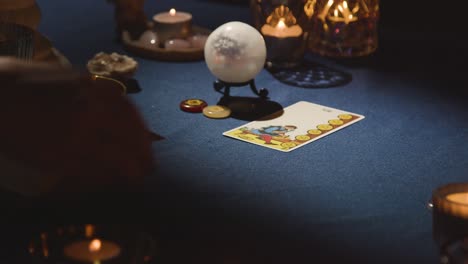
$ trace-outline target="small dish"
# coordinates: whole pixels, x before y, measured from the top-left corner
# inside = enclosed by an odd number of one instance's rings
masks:
[[[184,61],[196,61],[204,59],[204,47],[190,47],[182,49],[170,50],[162,48],[158,45],[151,45],[151,46],[143,44],[140,40],[132,40],[127,32],[122,32],[122,41],[125,49],[130,52],[138,56],[157,60],[168,61],[175,61],[179,62]],[[192,27],[193,35],[208,35],[212,32],[208,29],[193,25],[195,26]]]

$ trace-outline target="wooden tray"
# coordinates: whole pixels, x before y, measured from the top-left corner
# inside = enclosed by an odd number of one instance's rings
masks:
[[[204,48],[189,48],[181,50],[168,50],[161,48],[157,46],[151,47],[144,46],[137,41],[139,40],[133,41],[129,38],[128,34],[122,34],[122,42],[126,50],[138,56],[157,60],[182,62],[183,61],[196,61],[204,59]],[[208,29],[193,25],[192,29],[194,34],[203,34],[208,35],[212,32]]]

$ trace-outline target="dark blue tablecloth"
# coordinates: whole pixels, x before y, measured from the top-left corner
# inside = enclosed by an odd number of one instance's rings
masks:
[[[143,91],[129,96],[139,108],[150,129],[166,138],[153,144],[157,171],[146,179],[147,194],[145,200],[151,210],[161,215],[156,230],[161,235],[164,264],[187,260],[198,263],[201,258],[207,263],[358,263],[438,263],[438,253],[432,238],[431,213],[425,208],[433,189],[442,184],[467,180],[468,158],[468,131],[466,93],[461,89],[467,87],[462,68],[466,56],[460,36],[442,32],[427,37],[421,33],[392,29],[391,25],[385,25],[378,52],[371,57],[358,60],[332,60],[310,55],[310,59],[351,74],[353,81],[340,87],[319,89],[305,89],[283,84],[263,70],[256,79],[257,85],[270,89],[270,98],[285,107],[302,100],[366,115],[364,120],[292,152],[284,153],[224,137],[222,133],[247,122],[231,118],[222,120],[209,119],[200,114],[189,114],[179,110],[180,100],[193,97],[203,98],[210,104],[215,104],[221,96],[212,89],[213,78],[204,61],[183,63],[161,62],[138,57],[139,68],[135,76]],[[74,1],[40,1],[43,16],[39,30],[80,69],[96,53],[100,51],[126,53],[114,39],[113,7],[105,1],[88,0]],[[235,20],[250,22],[248,6],[198,0],[147,1],[145,9],[148,16],[172,7],[193,13],[195,24],[212,29],[225,22]],[[233,89],[232,95],[251,96],[249,89]],[[134,217],[146,217],[144,212]]]

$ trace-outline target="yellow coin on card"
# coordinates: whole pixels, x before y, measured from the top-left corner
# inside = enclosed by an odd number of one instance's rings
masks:
[[[296,146],[297,146],[297,144],[293,142],[285,142],[281,144],[281,147],[286,148],[292,148]]]
[[[323,132],[317,129],[310,129],[312,130],[308,130],[307,133],[313,135],[319,135]]]
[[[352,119],[352,116],[348,114],[342,114],[338,115],[338,118],[342,120],[348,120]]]
[[[306,135],[299,135],[294,138],[297,140],[302,141],[306,141],[311,139],[310,136]]]
[[[333,127],[331,125],[327,124],[321,124],[317,126],[318,129],[324,131],[328,131],[333,129]]]
[[[328,123],[331,125],[338,126],[343,124],[344,122],[342,120],[338,119],[331,119],[333,120],[329,120]]]

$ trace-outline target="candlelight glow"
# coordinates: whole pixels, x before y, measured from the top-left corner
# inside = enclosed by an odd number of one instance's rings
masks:
[[[171,16],[175,16],[176,15],[176,11],[173,7],[172,9],[170,9],[169,13]]]
[[[286,28],[286,25],[283,18],[281,18],[278,23],[277,26],[277,28],[281,30]]]
[[[101,241],[99,239],[95,239],[90,242],[89,247],[88,247],[90,252],[96,252],[100,250],[102,245]]]

